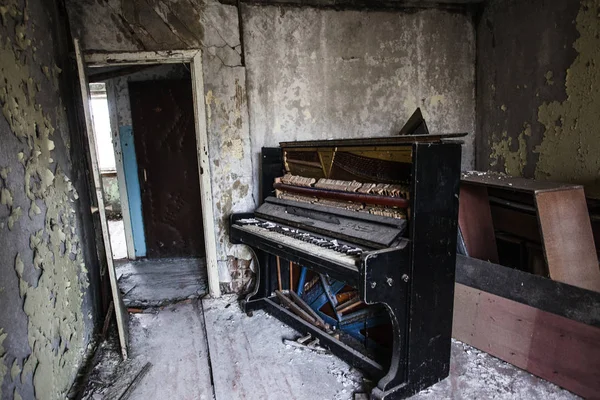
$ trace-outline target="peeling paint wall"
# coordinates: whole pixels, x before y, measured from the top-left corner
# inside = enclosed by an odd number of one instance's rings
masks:
[[[267,6],[243,6],[245,52],[247,65],[253,157],[257,159],[261,146],[277,146],[279,141],[304,140],[319,138],[347,138],[395,135],[417,107],[421,107],[430,131],[436,133],[469,132],[463,152],[463,168],[473,167],[473,135],[475,120],[475,43],[474,28],[470,15],[437,10],[426,10],[409,13],[400,11],[341,11],[307,8]]]
[[[96,259],[87,184],[81,142],[76,126],[72,87],[75,81],[68,58],[67,37],[61,12],[54,1],[28,0],[9,0],[0,5],[0,105],[2,109],[0,120],[0,317],[0,389],[2,398],[64,399],[79,368],[99,315],[98,285],[99,269]],[[95,285],[88,285],[91,278]]]
[[[526,2],[510,1],[493,1],[485,8],[478,27],[477,100],[477,169],[485,170],[489,169],[519,176],[585,184],[587,196],[600,198],[600,143],[596,129],[600,124],[600,98],[598,94],[600,79],[600,0],[576,0],[557,2],[535,0]]]

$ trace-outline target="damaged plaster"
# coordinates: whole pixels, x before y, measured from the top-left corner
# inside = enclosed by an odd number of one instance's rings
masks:
[[[542,142],[535,150],[540,155],[535,172],[536,178],[585,184],[586,194],[596,198],[600,197],[600,144],[597,131],[600,124],[600,97],[598,93],[600,86],[600,0],[582,0],[576,20],[576,27],[580,35],[573,45],[578,54],[566,74],[565,88],[567,97],[564,101],[555,101],[542,104],[538,110],[538,121],[544,125],[545,130]]]
[[[3,344],[8,334],[4,333],[4,329],[0,327],[0,383],[3,381],[5,376],[7,372],[6,361],[6,352]],[[0,386],[0,396],[4,398],[4,394],[2,391],[1,384]]]
[[[18,282],[18,298],[4,305],[5,312],[21,313],[26,319],[26,342],[29,348],[29,355],[20,358],[18,348],[3,349],[1,376],[6,380],[6,363],[10,362],[11,393],[14,398],[31,397],[31,392],[39,399],[64,399],[82,358],[86,337],[83,309],[83,293],[89,284],[77,230],[77,215],[74,207],[78,196],[71,182],[55,159],[55,124],[62,125],[58,119],[66,116],[56,111],[56,124],[38,99],[38,92],[52,99],[58,99],[58,66],[40,66],[37,61],[34,33],[36,21],[29,17],[29,10],[19,0],[11,0],[0,9],[4,26],[10,37],[0,35],[0,103],[6,130],[1,130],[4,156],[13,161],[12,168],[3,167],[0,172],[2,191],[2,204],[11,209],[6,222],[10,232],[2,232],[4,242],[14,245],[3,249],[4,256],[15,260],[12,276],[3,276],[3,282]],[[37,81],[40,70],[48,82]],[[19,149],[13,154],[6,154],[7,149]],[[9,26],[14,26],[14,35],[10,34]],[[28,382],[34,387],[27,389]],[[13,305],[21,309],[12,310]],[[45,91],[45,87],[55,89]]]
[[[499,162],[503,161],[504,171],[507,174],[513,176],[521,176],[527,163],[527,146],[526,137],[531,137],[531,126],[525,122],[523,131],[517,136],[516,145],[516,149],[513,151],[513,139],[505,130],[499,138],[494,136],[491,145],[491,152],[490,156],[491,162],[491,166],[496,166]]]
[[[600,79],[600,31],[599,0],[552,2],[533,0],[525,2],[508,2],[501,0],[490,0],[483,11],[477,29],[477,103],[476,168],[483,171],[490,170],[530,178],[545,179],[585,185],[586,195],[598,198],[600,194],[600,161],[597,154],[600,149],[596,131],[599,124],[598,83]],[[529,135],[523,134],[524,124],[530,125]],[[502,137],[501,132],[507,132],[507,137]]]
[[[225,293],[238,291],[246,285],[250,272],[250,254],[245,246],[235,246],[230,243],[228,237],[229,215],[234,212],[242,212],[252,210],[255,206],[255,200],[251,189],[253,185],[252,170],[253,161],[251,155],[245,86],[241,84],[245,78],[244,67],[227,68],[227,76],[235,77],[233,86],[220,81],[211,82],[208,76],[222,76],[220,60],[207,57],[204,68],[206,87],[205,101],[207,114],[207,125],[209,129],[209,158],[211,163],[213,184],[213,194],[215,210],[215,224],[217,244],[217,255],[221,288]]]
[[[475,37],[470,15],[436,10],[423,10],[411,13],[395,11],[362,11],[242,4],[242,16],[244,23],[244,41],[252,141],[252,159],[259,160],[261,146],[276,147],[280,141],[386,136],[397,134],[416,108],[420,107],[431,133],[466,132],[462,168],[472,168],[475,115]],[[254,178],[259,180],[259,163],[254,164]],[[255,196],[259,193],[257,184],[254,188]]]

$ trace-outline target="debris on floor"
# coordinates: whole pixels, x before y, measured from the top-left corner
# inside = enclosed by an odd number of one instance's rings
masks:
[[[117,400],[188,399],[209,400],[213,399],[208,352],[202,307],[198,299],[164,307],[160,309],[149,309],[140,314],[130,315],[129,331],[130,339],[129,359],[122,362],[119,353],[118,340],[115,333],[112,338],[101,345],[96,363],[91,373],[83,396],[83,400]]]
[[[134,359],[144,359],[153,365],[144,379],[131,395],[130,400],[165,399],[182,399],[209,400],[213,399],[213,391],[211,381],[211,371],[202,306],[199,300],[170,305],[152,313],[145,312],[130,316],[130,357]]]
[[[313,338],[310,334],[305,336],[297,338],[296,340],[283,339],[283,343],[287,346],[298,347],[296,348],[311,350],[320,353],[328,353],[329,351],[323,347],[319,346],[319,338]]]
[[[323,400],[342,400],[361,399],[360,395],[368,393],[376,383],[368,379],[359,371],[327,352],[315,351],[310,347],[314,340],[294,330],[263,311],[255,311],[252,318],[241,312],[236,297],[226,296],[219,299],[194,300],[148,310],[130,316],[130,359],[120,363],[117,336],[101,345],[99,351],[102,355],[90,375],[83,399],[90,400],[129,398],[129,400],[174,398],[181,399],[251,400],[282,399]],[[412,399],[470,399],[481,398],[508,399],[570,400],[578,397],[552,384],[458,341],[453,340],[450,377],[415,395]],[[311,347],[320,347],[315,342]]]
[[[557,386],[477,349],[456,340],[452,339],[450,374],[448,378],[422,391],[411,398],[415,400],[461,399],[516,399],[563,400],[579,399],[579,397]]]
[[[362,375],[340,359],[328,353],[315,352],[284,344],[283,339],[294,341],[303,334],[294,330],[263,311],[256,311],[251,318],[242,312],[235,297],[225,296],[219,299],[204,299],[203,303],[215,389],[215,399],[290,399],[345,400],[351,399],[354,392],[365,392]]]
[[[289,344],[304,334],[295,331],[263,311],[255,311],[252,317],[247,317],[240,309],[235,298],[224,297],[220,299],[203,299],[215,389],[216,399],[318,399],[349,400],[354,398],[354,394],[368,393],[376,383],[369,380],[360,372],[333,355],[314,352]],[[450,377],[415,395],[413,399],[473,399],[478,398],[511,399],[538,399],[542,400],[575,399],[579,398],[569,392],[463,343],[453,340]]]
[[[131,388],[135,382],[141,380],[140,374],[147,363],[144,358],[136,359],[131,358],[122,362],[116,331],[112,333],[108,339],[99,346],[94,357],[94,365],[88,377],[86,386],[80,398],[84,400],[124,399],[128,397],[127,392],[131,393],[136,388]]]

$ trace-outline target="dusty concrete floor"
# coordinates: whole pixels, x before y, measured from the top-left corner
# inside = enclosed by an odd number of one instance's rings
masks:
[[[284,345],[281,338],[297,338],[299,334],[266,313],[258,311],[251,318],[242,313],[234,299],[203,300],[215,389],[216,399],[352,399],[354,393],[366,390],[375,383],[363,380],[363,375],[332,355],[325,355]],[[450,376],[443,381],[415,395],[412,399],[558,399],[578,399],[573,394],[463,343],[453,340]]]
[[[297,332],[262,311],[256,312],[251,318],[242,313],[235,298],[224,298],[219,300],[209,299],[203,301],[216,399],[326,399],[331,400],[352,399],[352,393],[363,391],[363,379],[361,374],[336,357],[317,353],[283,344],[283,338],[294,339],[300,336]]]
[[[151,363],[147,374],[138,380],[128,395],[130,399],[214,399],[218,400],[251,399],[353,400],[353,394],[367,389],[374,383],[364,379],[362,374],[334,356],[295,348],[283,343],[284,338],[297,338],[298,333],[262,311],[255,312],[251,318],[242,313],[235,298],[225,297],[219,299],[192,300],[158,309],[149,309],[144,313],[130,315],[130,361],[117,365],[118,356],[108,354],[95,369],[85,399],[106,399],[119,398],[144,364]],[[453,340],[450,377],[416,395],[415,399],[577,399],[574,395],[469,346]]]
[[[140,260],[131,262],[125,261],[116,263],[116,270],[119,288],[123,296],[124,304],[128,307],[142,308],[151,307],[157,307],[190,299],[202,297],[207,293],[207,284],[205,260],[201,258],[178,258],[176,259]]]
[[[185,399],[206,400],[213,399],[209,361],[202,306],[196,299],[188,304],[180,304],[167,307],[155,314],[151,313],[135,314],[131,315],[130,326],[131,335],[130,340],[132,358],[140,358],[150,361],[152,365],[136,390],[131,393],[130,400],[167,399]]]

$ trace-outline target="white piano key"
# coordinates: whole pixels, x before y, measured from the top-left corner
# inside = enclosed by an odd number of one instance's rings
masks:
[[[338,263],[353,269],[357,270],[356,266],[359,259],[359,255],[350,255],[342,253],[314,244],[307,242],[255,225],[240,225],[235,227],[237,228],[268,240],[275,242],[280,245],[291,248]],[[349,245],[347,249],[353,249]]]

